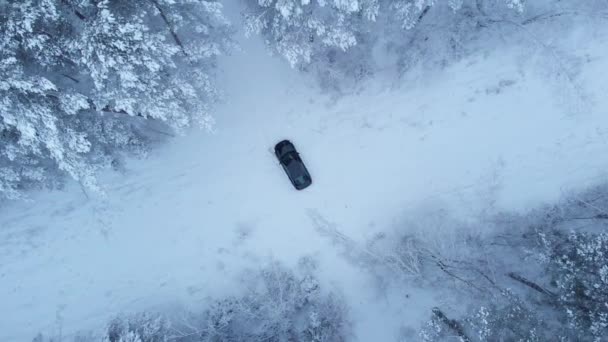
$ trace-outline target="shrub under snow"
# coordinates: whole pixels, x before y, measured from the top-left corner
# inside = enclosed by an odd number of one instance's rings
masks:
[[[84,335],[74,338],[73,342],[165,342],[169,341],[184,342],[256,341],[333,342],[345,342],[350,335],[350,324],[346,305],[339,295],[323,291],[318,282],[308,269],[300,273],[292,271],[277,263],[272,263],[267,267],[244,277],[245,291],[239,295],[211,300],[207,308],[201,312],[194,313],[178,312],[169,312],[164,315],[143,313],[127,317],[120,317],[111,321],[102,336]],[[46,339],[40,335],[33,342],[55,342],[55,339]]]

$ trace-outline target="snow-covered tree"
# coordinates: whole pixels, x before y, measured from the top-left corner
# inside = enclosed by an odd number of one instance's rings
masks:
[[[437,309],[433,310],[432,318],[422,328],[419,333],[419,337],[426,342],[458,340],[472,342],[499,341],[524,341],[528,342],[559,341],[581,341],[584,331],[580,334],[576,331],[564,329],[559,321],[551,311],[544,310],[534,303],[520,297],[510,290],[503,290],[502,292],[491,298],[482,305],[472,309],[463,317],[458,320],[451,320]]]
[[[331,0],[327,1],[307,0],[252,0],[248,2],[250,10],[246,15],[246,23],[247,33],[262,33],[271,47],[287,59],[290,64],[294,66],[310,63],[319,53],[325,53],[329,50],[336,49],[344,51],[356,45],[364,22],[374,20],[378,14],[378,0]]]
[[[75,1],[78,12],[85,16],[82,31],[77,38],[68,42],[67,49],[72,55],[71,59],[79,62],[89,82],[94,86],[88,94],[97,108],[104,108],[111,111],[136,116],[149,117],[164,121],[179,129],[187,126],[194,120],[203,125],[210,125],[209,104],[216,95],[211,82],[210,70],[215,62],[213,58],[221,53],[229,43],[226,38],[229,34],[227,23],[221,15],[221,5],[217,2],[194,0],[153,0],[133,2],[104,0],[89,3],[82,9],[82,1]]]
[[[194,123],[209,127],[212,122],[209,111],[218,94],[212,82],[215,59],[231,45],[229,24],[221,14],[221,4],[215,1],[195,0],[102,1],[82,0],[34,0],[22,1],[8,0],[0,3],[0,197],[17,198],[23,189],[33,186],[57,186],[64,175],[69,175],[87,188],[96,190],[95,173],[100,167],[108,166],[124,151],[141,151],[150,141],[149,128],[159,124],[180,130]]]
[[[258,33],[262,35],[271,51],[285,58],[291,66],[306,70],[314,70],[324,82],[341,82],[345,79],[360,79],[373,72],[374,64],[372,51],[380,39],[386,44],[406,47],[412,44],[412,37],[407,33],[419,23],[432,7],[448,8],[453,13],[465,7],[485,6],[484,2],[461,0],[246,0],[247,7],[245,12],[246,34]],[[517,12],[523,11],[523,0],[496,0],[491,3],[498,3]],[[444,17],[436,18],[440,27],[443,23]]]
[[[568,235],[558,234],[551,236],[542,236],[542,240],[547,248],[546,258],[548,271],[551,277],[551,282],[554,287],[556,305],[566,317],[573,330],[587,331],[597,341],[608,335],[608,234],[604,233],[597,234],[582,232],[572,232]]]
[[[379,12],[379,4],[377,0],[320,0],[246,0],[245,27],[247,35],[256,34],[262,35],[270,51],[286,59],[292,67],[311,72],[319,77],[324,86],[330,87],[346,79],[361,79],[371,72],[371,48],[374,36],[370,34],[371,25],[375,20]]]
[[[399,21],[400,25],[406,29],[414,27],[422,13],[436,2],[432,0],[398,0],[394,1],[378,0],[248,0],[249,10],[245,16],[247,33],[261,33],[274,51],[285,57],[292,66],[303,65],[312,62],[315,57],[333,50],[346,51],[359,43],[365,33],[370,30],[370,24],[376,21],[379,16],[392,17]],[[451,0],[450,4],[455,10],[460,6],[460,2]]]
[[[542,280],[532,280],[517,276],[513,276],[517,283],[513,290],[505,288],[495,295],[483,298],[483,304],[471,310],[456,323],[446,319],[438,319],[435,314],[421,330],[419,334],[424,341],[449,341],[459,330],[467,341],[572,341],[602,342],[607,334],[608,326],[607,321],[608,313],[607,272],[608,234],[572,233],[568,235],[556,234],[550,237],[543,234],[540,238],[546,251],[537,251],[546,262],[543,266],[551,280],[552,287],[545,289],[542,285]]]
[[[447,319],[445,314],[433,314],[432,318],[419,334],[427,341],[449,341],[451,336],[462,334],[467,341],[604,341],[608,333],[608,236],[605,232],[608,213],[605,209],[608,205],[608,187],[602,185],[582,193],[571,195],[554,205],[530,211],[524,215],[501,214],[500,220],[506,224],[500,234],[487,236],[484,241],[474,247],[488,246],[492,249],[478,260],[475,250],[466,250],[470,257],[452,260],[458,267],[449,269],[450,265],[444,265],[451,273],[468,282],[474,295],[468,300],[471,308],[465,315],[451,312],[458,320]],[[475,273],[484,275],[479,278],[472,277]]]

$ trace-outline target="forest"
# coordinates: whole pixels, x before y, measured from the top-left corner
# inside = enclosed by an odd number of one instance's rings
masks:
[[[607,158],[602,156],[608,142],[604,72],[608,66],[608,5],[605,1],[543,0],[0,0],[0,249],[0,301],[9,303],[4,315],[13,319],[0,335],[2,341],[63,342],[372,341],[594,341],[608,341],[608,205]],[[274,141],[294,137],[313,176],[312,187],[299,193],[289,192],[268,153]]]

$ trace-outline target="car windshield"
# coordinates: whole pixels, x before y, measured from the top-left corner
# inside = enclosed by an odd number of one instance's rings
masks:
[[[291,152],[295,152],[293,145],[285,145],[280,148],[281,154],[287,154]]]

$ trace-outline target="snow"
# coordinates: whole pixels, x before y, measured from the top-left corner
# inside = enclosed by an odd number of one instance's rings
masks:
[[[437,300],[427,288],[377,288],[372,276],[344,258],[341,248],[319,233],[313,215],[319,216],[359,243],[403,223],[403,214],[428,206],[447,206],[466,219],[486,210],[523,210],[537,204],[557,199],[563,192],[605,179],[608,159],[607,79],[601,76],[608,66],[606,36],[599,33],[579,46],[579,54],[588,56],[578,79],[584,86],[587,106],[578,111],[563,103],[577,103],[577,94],[564,98],[565,81],[547,76],[535,61],[522,61],[517,49],[504,47],[488,54],[477,54],[424,78],[412,77],[400,87],[387,88],[374,81],[362,92],[336,99],[320,92],[311,81],[265,52],[261,41],[253,38],[243,42],[243,49],[223,61],[221,78],[227,101],[218,108],[214,133],[195,131],[180,137],[142,161],[131,161],[124,174],[107,174],[107,196],[86,195],[75,185],[61,192],[35,194],[33,202],[15,203],[1,209],[0,223],[0,302],[4,305],[0,341],[28,341],[39,332],[69,336],[79,329],[97,328],[113,315],[179,303],[192,308],[203,305],[206,298],[239,291],[238,274],[247,267],[258,267],[272,258],[293,266],[301,256],[311,255],[319,261],[319,273],[324,285],[342,290],[351,307],[358,341],[394,341],[402,325],[415,328],[430,315],[430,309]],[[294,142],[314,179],[311,188],[295,192],[271,151],[275,143],[286,138]]]

